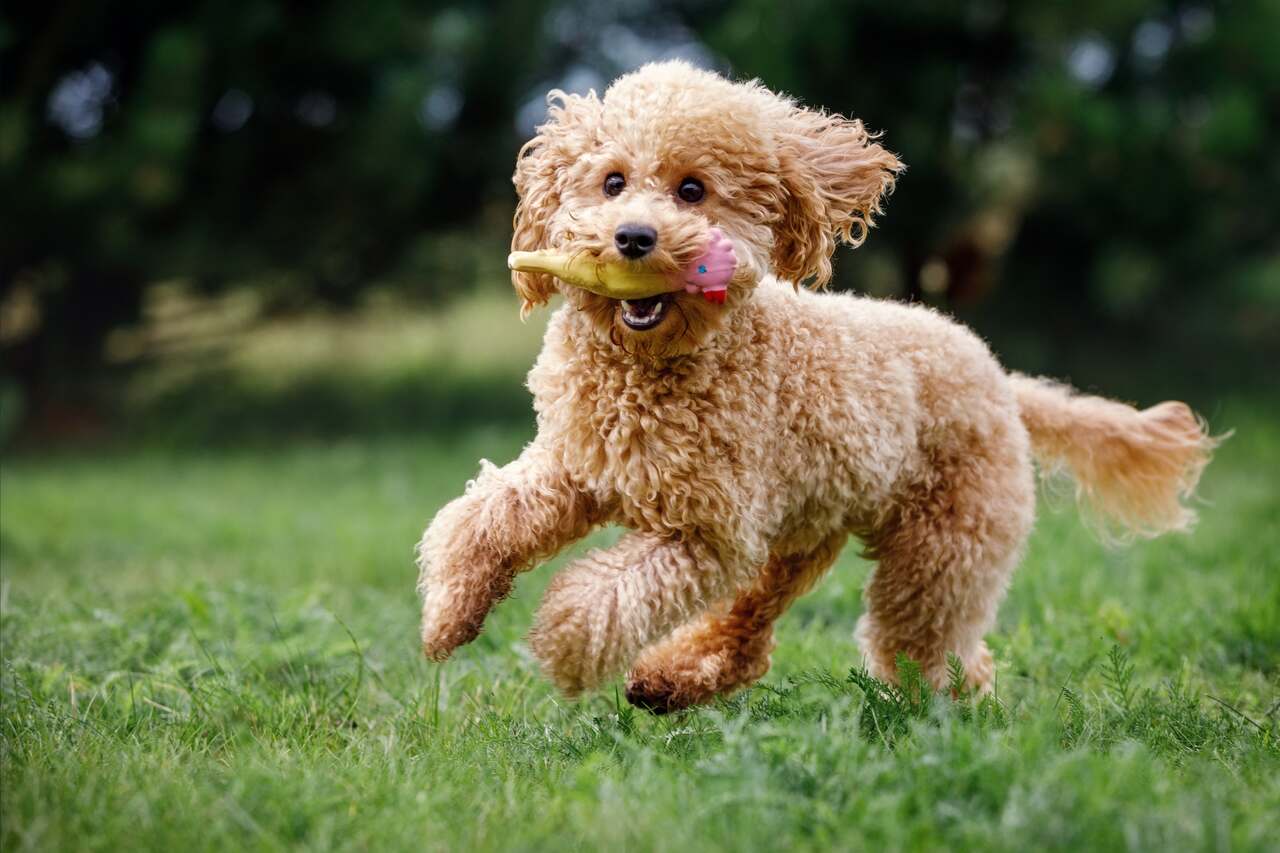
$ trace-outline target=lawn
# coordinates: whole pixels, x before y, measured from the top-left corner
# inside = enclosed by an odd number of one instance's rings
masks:
[[[773,669],[760,686],[712,707],[661,719],[628,708],[614,686],[575,703],[562,700],[541,678],[522,640],[543,585],[563,560],[617,534],[609,530],[524,578],[478,640],[441,666],[419,657],[412,545],[435,509],[459,492],[481,457],[508,460],[530,436],[525,422],[477,417],[460,429],[347,431],[345,437],[204,441],[131,439],[104,448],[9,453],[0,480],[0,640],[0,845],[6,850],[159,848],[526,849],[1278,849],[1280,836],[1280,421],[1272,403],[1240,397],[1209,410],[1215,429],[1236,429],[1205,476],[1200,527],[1192,534],[1116,548],[1099,544],[1062,497],[1042,499],[1041,520],[990,641],[999,663],[998,702],[888,695],[860,676],[852,634],[869,565],[849,550],[823,584],[782,619]],[[482,381],[518,390],[518,374],[496,369]]]

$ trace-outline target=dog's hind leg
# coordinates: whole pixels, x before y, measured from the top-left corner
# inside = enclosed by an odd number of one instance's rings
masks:
[[[991,688],[994,672],[992,658],[983,638],[994,622],[997,610],[1034,518],[1034,484],[1023,441],[1005,445],[988,443],[930,466],[930,479],[904,496],[890,518],[867,537],[868,553],[879,561],[863,593],[867,611],[858,623],[857,639],[872,673],[883,680],[896,680],[896,656],[903,654],[919,664],[925,677],[938,689],[948,684],[947,656],[954,653],[964,665],[969,685],[983,692]]]
[[[807,553],[772,556],[754,583],[730,603],[707,612],[641,653],[628,676],[626,694],[629,703],[662,714],[706,702],[720,694],[730,692],[755,682],[767,672],[774,644],[773,623],[797,598],[807,592],[832,565],[848,537],[842,532]]]

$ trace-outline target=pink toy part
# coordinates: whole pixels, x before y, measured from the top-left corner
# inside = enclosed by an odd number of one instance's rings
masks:
[[[724,304],[727,294],[727,286],[735,271],[737,264],[736,255],[732,241],[717,228],[712,227],[709,232],[708,245],[704,252],[683,271],[684,289],[690,293],[701,292],[704,298],[716,304]]]

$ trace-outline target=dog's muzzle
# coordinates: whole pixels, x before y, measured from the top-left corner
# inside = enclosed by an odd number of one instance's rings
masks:
[[[639,299],[626,299],[620,301],[622,320],[627,327],[636,331],[642,331],[650,329],[657,325],[664,317],[672,298],[668,293]]]

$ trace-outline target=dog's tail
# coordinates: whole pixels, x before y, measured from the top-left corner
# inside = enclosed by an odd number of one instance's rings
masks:
[[[1077,497],[1096,513],[1141,536],[1154,536],[1170,531],[1187,529],[1194,523],[1195,513],[1183,502],[1192,496],[1202,471],[1220,439],[1209,436],[1204,422],[1183,402],[1168,401],[1141,411],[1123,403],[1078,393],[1067,386],[1045,379],[1012,374],[1011,380],[1023,422],[1030,434],[1033,456],[1050,473],[1066,468],[1076,483]]]

